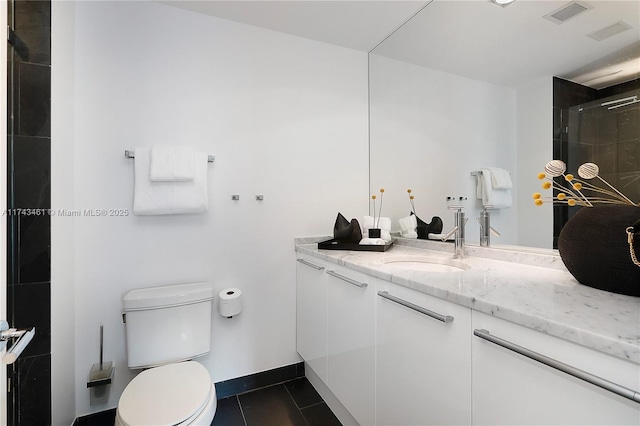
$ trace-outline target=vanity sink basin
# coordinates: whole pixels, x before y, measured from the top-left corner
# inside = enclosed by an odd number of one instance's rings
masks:
[[[459,272],[467,270],[471,268],[471,266],[463,262],[453,259],[430,256],[397,256],[387,258],[382,261],[384,265],[385,269],[412,271],[433,272]]]

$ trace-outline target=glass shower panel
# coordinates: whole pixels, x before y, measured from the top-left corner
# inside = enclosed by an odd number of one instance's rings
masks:
[[[596,163],[600,168],[599,176],[608,182],[636,203],[640,202],[640,89],[639,89],[569,108],[568,133],[568,152],[567,171],[577,176],[577,168],[586,161]],[[590,182],[601,187],[607,187],[597,179]]]

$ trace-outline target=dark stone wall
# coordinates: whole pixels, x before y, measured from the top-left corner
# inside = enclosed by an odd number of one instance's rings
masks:
[[[555,77],[553,83],[553,158],[565,161],[569,173],[577,174],[577,167],[586,162],[593,162],[599,165],[601,176],[616,188],[622,188],[625,195],[637,202],[640,198],[640,179],[637,179],[640,168],[640,104],[613,110],[599,107],[599,103],[609,98],[632,92],[637,94],[640,89],[640,79],[630,81],[598,90]],[[562,205],[554,205],[554,248],[557,248],[557,240],[562,227],[579,208]],[[588,103],[598,101],[597,107],[589,108]],[[576,106],[585,106],[583,111],[578,112]]]
[[[50,153],[51,81],[51,53],[50,45],[51,23],[51,4],[49,0],[25,1],[26,0],[9,1],[9,25],[11,29],[8,62],[8,174],[7,227],[8,241],[7,314],[11,327],[22,328],[36,327],[36,335],[17,361],[6,369],[10,381],[7,425],[51,425],[51,353],[50,217],[47,212],[51,205],[50,187],[51,173]]]

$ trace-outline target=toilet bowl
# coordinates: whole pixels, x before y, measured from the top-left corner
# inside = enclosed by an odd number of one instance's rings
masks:
[[[116,412],[115,426],[210,426],[217,407],[216,391],[208,371],[204,366],[192,359],[209,353],[211,340],[211,318],[213,290],[208,283],[193,283],[132,290],[123,297],[124,316],[127,342],[127,363],[129,368],[142,370],[127,386],[121,395]]]
[[[194,361],[188,361],[154,368],[143,371],[130,382],[120,399],[116,413],[115,426],[201,426],[209,426],[213,419],[217,405],[216,393],[215,388],[205,367]]]

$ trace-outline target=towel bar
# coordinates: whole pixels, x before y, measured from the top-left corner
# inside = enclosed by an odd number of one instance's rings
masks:
[[[125,150],[125,157],[130,158],[135,158],[135,152],[130,150]],[[215,159],[215,156],[211,155],[208,155],[208,161],[209,163],[213,163]]]

